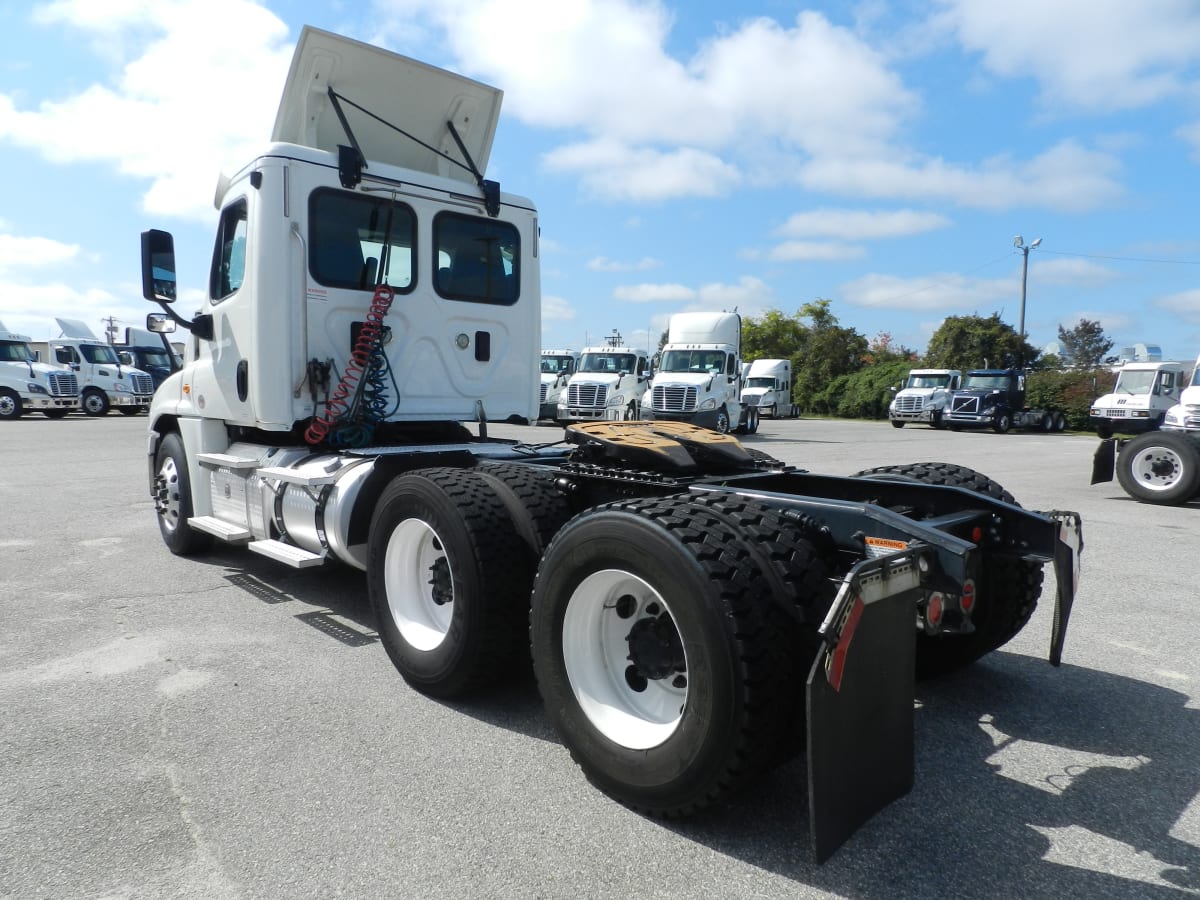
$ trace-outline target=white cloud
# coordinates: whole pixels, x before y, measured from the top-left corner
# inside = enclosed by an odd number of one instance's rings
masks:
[[[1108,338],[1117,342],[1113,335],[1130,328],[1138,321],[1128,314],[1108,311],[1077,310],[1060,320],[1057,324],[1068,330],[1074,329],[1084,319],[1099,323]]]
[[[690,300],[696,296],[695,290],[684,285],[678,284],[660,284],[642,283],[644,284],[621,286],[615,289],[612,296],[617,299],[636,303]]]
[[[1036,251],[1031,254],[1029,278],[1039,283],[1085,287],[1098,287],[1110,283],[1123,277],[1118,271],[1087,259],[1066,257],[1037,258]]]
[[[866,254],[864,248],[858,245],[836,242],[788,241],[771,248],[767,257],[772,261],[790,262],[795,261],[841,261],[860,258]]]
[[[541,316],[543,321],[569,321],[575,319],[576,311],[567,300],[558,296],[543,294],[541,300]]]
[[[941,214],[906,209],[881,211],[834,209],[816,209],[791,215],[775,232],[779,236],[794,238],[831,237],[847,240],[857,240],[911,236],[947,227],[952,223]]]
[[[645,257],[634,262],[620,262],[602,256],[591,259],[587,264],[587,268],[594,271],[613,272],[644,271],[661,267],[662,261],[649,257]]]
[[[143,198],[143,209],[155,215],[211,220],[214,185],[222,165],[245,162],[251,146],[267,142],[291,54],[286,25],[272,13],[250,0],[135,0],[101,4],[78,0],[64,0],[38,8],[37,20],[49,27],[72,28],[85,34],[114,69],[110,82],[88,85],[72,96],[41,100],[35,108],[20,108],[11,96],[0,95],[0,139],[35,150],[55,163],[103,162],[124,175],[151,182]]]
[[[78,257],[80,253],[80,246],[40,237],[22,237],[4,234],[0,234],[0,272],[18,268],[36,268],[59,264]]]
[[[560,147],[547,153],[543,160],[549,170],[577,175],[582,185],[594,196],[615,200],[660,201],[683,197],[717,197],[726,195],[743,180],[738,169],[714,154],[686,146],[667,151],[631,147],[605,137],[593,141]]]
[[[1090,111],[1120,110],[1141,107],[1196,89],[1194,73],[1200,39],[1200,7],[1190,0],[1061,0],[1007,0],[1003,3],[974,0],[941,0],[940,22],[954,32],[967,50],[981,54],[985,68],[1004,78],[1034,77],[1039,81],[1045,105],[1051,109],[1067,105]]]
[[[917,278],[905,278],[881,274],[869,274],[842,285],[838,292],[847,303],[862,307],[913,311],[942,310],[955,315],[990,315],[995,305],[1014,297],[1014,282],[1010,279],[975,279],[956,273],[941,273]]]
[[[1154,305],[1158,307],[1169,311],[1191,321],[1200,321],[1200,289],[1193,289],[1172,294],[1155,301]]]

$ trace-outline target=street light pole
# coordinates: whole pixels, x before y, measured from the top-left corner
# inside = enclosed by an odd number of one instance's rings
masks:
[[[1029,251],[1038,247],[1043,239],[1037,238],[1025,246],[1022,235],[1016,235],[1013,240],[1013,245],[1023,253],[1023,260],[1021,286],[1021,295],[1018,333],[1023,343],[1025,336],[1025,317],[1026,295],[1028,261]]]

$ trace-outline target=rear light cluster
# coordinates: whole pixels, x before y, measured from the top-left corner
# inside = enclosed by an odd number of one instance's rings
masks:
[[[935,591],[928,593],[923,606],[922,616],[925,633],[932,634],[941,632],[956,633],[970,633],[973,629],[970,618],[976,604],[975,583],[971,578],[964,582],[961,595]]]

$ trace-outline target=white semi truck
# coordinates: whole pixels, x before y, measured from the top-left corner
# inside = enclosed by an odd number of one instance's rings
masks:
[[[577,368],[558,397],[557,418],[560,422],[593,421],[626,421],[639,419],[650,376],[649,355],[646,350],[621,346],[598,345],[583,348]]]
[[[767,415],[775,418],[796,416],[796,408],[792,400],[792,365],[789,359],[758,359],[743,367],[743,384],[740,401],[744,406],[755,408],[760,416]]]
[[[576,370],[579,362],[580,352],[569,349],[551,349],[542,351],[540,363],[540,372],[539,419],[557,419],[559,404],[569,380]]]
[[[1200,358],[1198,358],[1189,380],[1185,382],[1176,404],[1166,410],[1160,427],[1127,440],[1112,438],[1102,439],[1094,458],[1092,483],[1109,482],[1115,477],[1128,496],[1144,502],[1166,505],[1179,505],[1200,498]]]
[[[1159,428],[1167,411],[1180,402],[1180,394],[1190,373],[1186,363],[1168,361],[1164,362],[1130,362],[1123,365],[1118,372],[1112,391],[1096,398],[1089,411],[1089,420],[1101,438],[1108,438],[1116,434],[1139,434]]]
[[[961,380],[961,370],[924,368],[910,370],[902,386],[892,388],[896,393],[888,408],[889,419],[893,427],[901,428],[908,423],[922,423],[941,429],[952,392],[959,388]]]
[[[98,339],[85,322],[76,319],[56,318],[61,335],[47,343],[48,362],[68,368],[76,373],[79,382],[82,411],[89,416],[103,416],[113,408],[125,415],[132,416],[148,411],[155,386],[151,375],[135,367],[123,365],[114,346]]]
[[[757,431],[759,409],[741,404],[741,317],[735,313],[690,312],[674,314],[669,320],[667,341],[662,350],[651,381],[648,398],[643,405],[643,417],[648,420],[688,422],[723,433],[735,430],[742,434]]]
[[[270,144],[217,188],[218,232],[206,299],[191,319],[174,312],[177,282],[173,237],[155,229],[142,234],[142,292],[164,310],[147,318],[151,331],[177,324],[191,333],[184,368],[168,377],[153,399],[148,446],[149,486],[164,543],[178,556],[238,545],[293,569],[339,564],[362,570],[380,641],[406,682],[432,697],[461,696],[531,662],[548,716],[572,756],[601,790],[644,812],[672,817],[712,806],[807,742],[813,855],[823,860],[866,819],[913,784],[913,674],[957,670],[1003,644],[1025,625],[1041,593],[1044,563],[1054,561],[1059,578],[1050,657],[1057,665],[1073,599],[1081,528],[1077,514],[1022,510],[1000,486],[970,469],[934,463],[870,470],[851,477],[816,476],[747,450],[734,438],[684,423],[599,421],[567,425],[564,440],[536,446],[488,438],[488,422],[535,418],[540,341],[539,228],[535,205],[483,178],[500,106],[500,91],[364,44],[306,27],[299,39]],[[645,354],[602,346],[582,358],[624,356],[613,374],[639,379]]]
[[[80,408],[78,384],[75,373],[38,361],[29,336],[12,332],[0,321],[0,421],[20,418],[27,411],[34,410],[42,412],[47,418],[59,419]]]

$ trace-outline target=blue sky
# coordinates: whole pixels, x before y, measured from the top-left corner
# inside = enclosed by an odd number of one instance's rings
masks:
[[[1031,342],[1040,347],[1084,318],[1098,320],[1119,348],[1139,342],[1161,345],[1165,358],[1194,359],[1200,351],[1200,238],[1195,211],[1200,163],[1200,5],[1192,0],[951,0],[850,2],[575,0],[389,0],[349,3],[219,0],[71,0],[43,3],[0,2],[0,321],[39,340],[56,335],[55,316],[139,326],[150,306],[140,299],[138,233],[150,226],[174,231],[184,287],[197,296],[204,287],[216,214],[211,202],[219,171],[245,160],[269,135],[292,50],[304,23],[365,40],[500,87],[506,95],[487,176],[537,202],[543,231],[543,345],[580,347],[617,329],[634,344],[654,343],[674,311],[734,309],[754,316],[774,307],[790,314],[815,297],[828,298],[840,323],[921,351],[945,316],[996,313],[1018,326],[1022,256],[1012,236],[1043,240],[1030,254],[1025,322]]]

